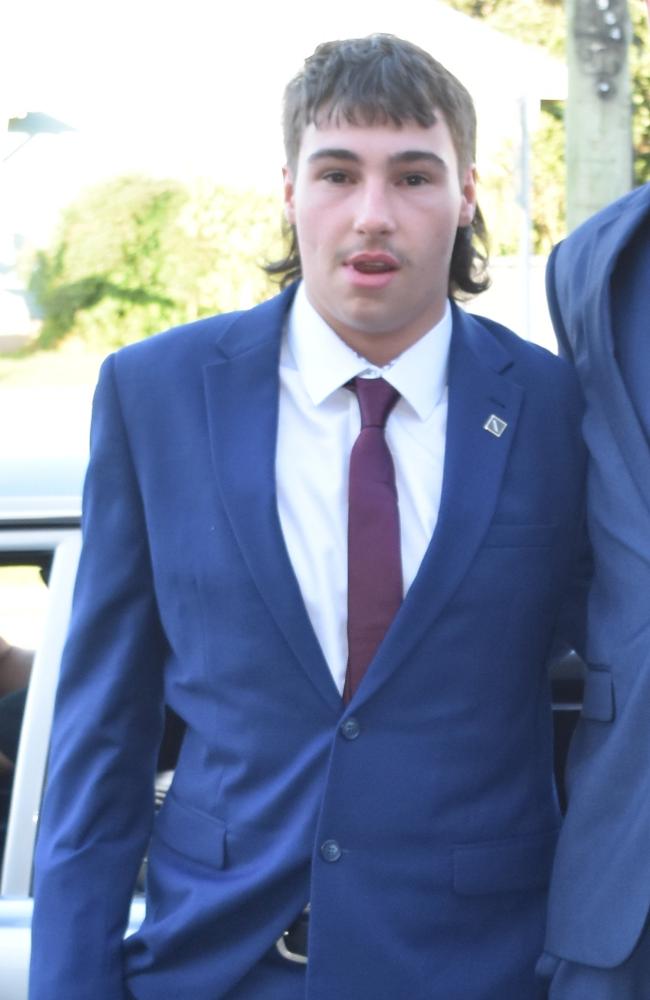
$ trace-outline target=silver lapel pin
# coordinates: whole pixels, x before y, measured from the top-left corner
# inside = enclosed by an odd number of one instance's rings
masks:
[[[495,414],[491,414],[487,419],[482,428],[498,438],[502,436],[507,427],[507,422],[502,419]]]

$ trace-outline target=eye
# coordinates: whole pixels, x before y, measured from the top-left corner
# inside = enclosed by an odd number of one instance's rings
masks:
[[[410,173],[403,176],[402,181],[406,186],[414,186],[412,187],[423,185],[429,183],[429,179],[426,175],[419,173]]]
[[[350,181],[349,175],[345,172],[341,170],[330,170],[323,174],[323,179],[332,184],[341,185]]]

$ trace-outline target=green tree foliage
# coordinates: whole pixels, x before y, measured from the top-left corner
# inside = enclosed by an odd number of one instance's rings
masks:
[[[531,148],[529,160],[530,178],[530,195],[532,219],[532,248],[534,253],[545,254],[565,233],[564,164],[564,133],[562,108],[555,102],[544,101],[540,110],[539,120],[531,136]],[[490,247],[492,256],[511,255],[518,252],[522,221],[514,206],[521,196],[516,168],[520,155],[517,136],[505,140],[481,171],[479,192],[481,205],[486,217],[490,236]]]
[[[144,337],[166,327],[212,313],[254,304],[268,295],[272,286],[259,265],[277,251],[280,209],[276,200],[256,192],[233,190],[205,183],[188,188],[179,182],[136,176],[114,178],[87,191],[65,211],[51,247],[37,254],[28,288],[44,319],[37,347],[55,346],[67,338],[77,338],[92,347],[109,349]]]
[[[545,254],[566,234],[565,149],[564,107],[560,102],[542,101],[539,122],[531,137],[531,200],[533,208],[533,248],[536,253]]]
[[[531,152],[533,222],[533,244],[536,252],[545,253],[563,235],[565,224],[565,166],[563,105],[546,101],[542,107],[539,125],[532,137]],[[566,45],[566,21],[564,0],[444,0],[448,5],[463,13],[486,21],[490,26],[523,42],[545,48],[552,55],[563,59]],[[633,42],[630,55],[634,111],[635,180],[639,183],[650,179],[650,40],[648,36],[647,7],[641,0],[633,0],[629,5],[633,29]],[[490,172],[485,177],[487,191],[484,200],[488,209],[488,225],[491,221],[490,203],[497,203],[504,183],[504,164],[488,164]],[[504,219],[497,218],[495,251],[510,252],[513,235],[499,231]],[[504,148],[504,160],[510,152]]]
[[[633,85],[633,93],[634,117],[633,134],[635,153],[635,179],[638,184],[650,181],[650,33],[648,27],[647,9],[645,3],[639,1],[629,3],[633,35],[630,57]]]
[[[448,5],[457,10],[470,16],[487,21],[491,27],[511,36],[524,43],[544,47],[554,55],[563,56],[565,41],[564,0],[444,0]]]

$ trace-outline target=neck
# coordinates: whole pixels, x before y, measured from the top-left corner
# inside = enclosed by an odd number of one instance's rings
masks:
[[[409,348],[424,336],[435,323],[415,334],[411,331],[381,334],[365,334],[358,331],[333,328],[341,340],[356,353],[377,367],[383,367],[394,361]]]

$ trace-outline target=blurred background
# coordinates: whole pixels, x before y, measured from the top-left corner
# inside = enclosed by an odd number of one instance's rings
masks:
[[[408,5],[378,0],[285,1],[280,5],[252,2],[225,5],[214,0],[114,0],[110,5],[93,0],[10,0],[1,14],[0,53],[0,493],[5,456],[29,463],[84,460],[90,399],[100,360],[117,346],[202,315],[250,305],[274,292],[259,266],[281,248],[281,100],[284,85],[320,40],[390,31],[419,43],[461,78],[473,94],[478,110],[480,199],[492,237],[492,288],[467,306],[503,321],[525,336],[554,349],[543,291],[544,260],[554,242],[597,208],[650,177],[650,51],[645,0],[424,0]]]

